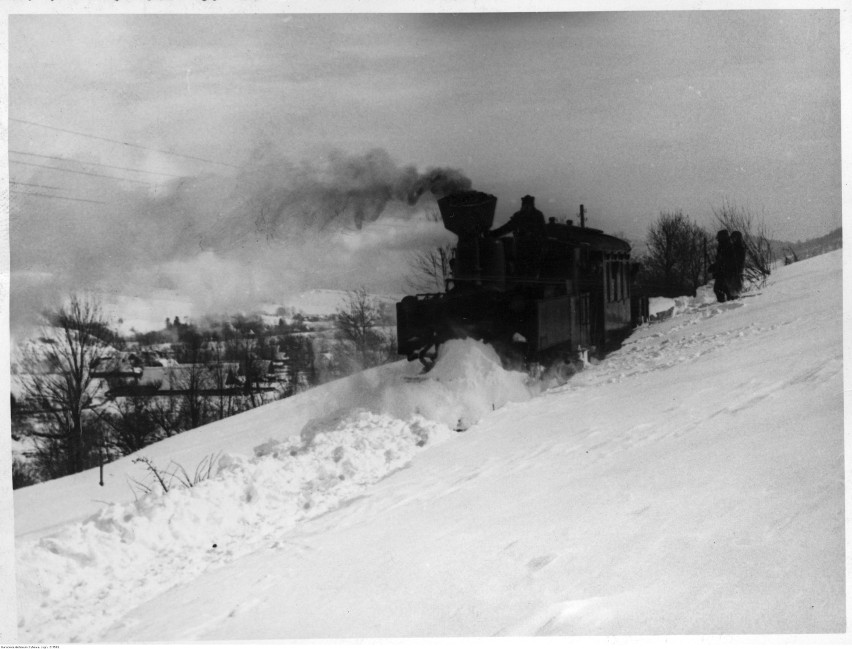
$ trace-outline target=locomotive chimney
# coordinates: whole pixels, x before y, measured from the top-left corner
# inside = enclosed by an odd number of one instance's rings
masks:
[[[437,200],[444,227],[449,231],[462,237],[477,236],[485,233],[492,227],[497,201],[495,196],[481,192],[470,190],[453,193]]]

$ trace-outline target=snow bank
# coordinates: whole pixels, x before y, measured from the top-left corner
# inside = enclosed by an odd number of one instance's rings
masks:
[[[362,410],[341,418],[325,429],[312,428],[306,440],[270,441],[257,447],[254,458],[225,454],[219,461],[215,476],[190,488],[173,488],[166,492],[152,481],[150,493],[130,504],[111,504],[81,524],[68,526],[56,535],[24,543],[18,549],[19,628],[21,636],[36,642],[58,641],[83,642],[94,640],[117,616],[173,586],[258,549],[271,546],[299,521],[317,516],[361,495],[367,486],[406,466],[421,448],[450,438],[452,430],[416,415],[406,421]]]
[[[695,296],[682,296],[674,298],[658,297],[651,297],[649,300],[649,314],[652,319],[664,319],[681,313],[689,309],[717,302],[715,295],[712,288],[712,284],[708,284],[697,289]]]

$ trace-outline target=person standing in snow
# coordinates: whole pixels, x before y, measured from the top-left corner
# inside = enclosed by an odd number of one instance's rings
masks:
[[[713,289],[718,301],[722,303],[730,299],[731,295],[728,283],[732,275],[732,269],[734,268],[732,247],[728,231],[723,229],[717,233],[717,252],[715,261],[710,267],[710,271],[713,273],[715,280]]]
[[[728,281],[729,294],[730,299],[738,298],[742,291],[744,266],[745,265],[746,249],[742,238],[742,234],[738,231],[733,231],[730,236],[731,254],[730,278]]]

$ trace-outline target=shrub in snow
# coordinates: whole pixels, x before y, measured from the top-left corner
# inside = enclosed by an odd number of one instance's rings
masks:
[[[164,469],[158,468],[155,463],[145,456],[133,460],[133,464],[140,463],[145,465],[148,473],[152,480],[151,485],[138,480],[133,480],[134,484],[147,494],[157,491],[158,487],[163,493],[167,493],[174,487],[191,488],[203,481],[209,479],[217,473],[217,461],[220,454],[211,454],[203,458],[196,467],[193,476],[190,476],[183,466],[176,462],[172,462]]]
[[[27,462],[17,457],[13,457],[12,464],[12,488],[17,489],[37,483],[37,477]]]

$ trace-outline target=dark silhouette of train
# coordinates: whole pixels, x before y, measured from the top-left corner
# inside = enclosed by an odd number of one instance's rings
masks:
[[[635,268],[630,261],[630,246],[626,241],[585,226],[583,205],[580,212],[580,224],[548,222],[535,206],[533,196],[523,196],[521,208],[506,225],[491,231],[497,198],[475,190],[450,194],[437,201],[445,229],[459,236],[445,292],[405,296],[396,306],[398,352],[412,360],[419,357],[428,368],[433,362],[440,345],[450,339],[471,337],[492,344],[507,366],[520,367],[534,362],[545,366],[559,360],[571,360],[588,351],[600,354],[621,342],[633,327],[648,317],[647,297],[631,296],[630,283]]]

